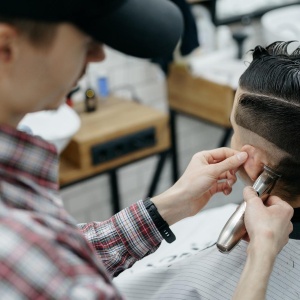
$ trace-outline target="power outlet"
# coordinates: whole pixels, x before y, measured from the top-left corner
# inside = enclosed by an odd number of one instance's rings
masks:
[[[100,144],[92,147],[91,151],[92,159],[92,164],[97,165],[120,157],[127,154],[146,148],[150,147],[155,146],[156,142],[155,133],[155,128],[152,127],[145,130],[113,140],[106,143]]]

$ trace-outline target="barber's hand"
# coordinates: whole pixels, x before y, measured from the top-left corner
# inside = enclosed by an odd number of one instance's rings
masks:
[[[200,152],[194,155],[186,170],[180,179],[168,190],[164,193],[152,199],[162,216],[170,226],[171,225],[184,218],[194,215],[205,206],[211,197],[218,192],[222,192],[226,195],[230,194],[232,185],[236,182],[236,170],[247,160],[247,153],[238,151],[228,148],[222,148],[213,150]]]
[[[248,249],[248,251],[256,250],[261,253],[265,250],[275,257],[282,249],[288,241],[289,235],[293,230],[293,226],[290,220],[291,220],[294,211],[292,207],[280,198],[275,196],[271,196],[263,203],[255,191],[252,187],[246,187],[244,190],[244,200],[247,202],[245,214],[245,224],[248,235],[245,239],[250,242]]]

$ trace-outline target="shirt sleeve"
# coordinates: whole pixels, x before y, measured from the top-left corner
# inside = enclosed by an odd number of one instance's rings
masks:
[[[11,215],[1,218],[0,227],[0,295],[0,299],[63,299],[67,300],[84,299],[96,300],[105,299],[123,299],[104,267],[96,256],[95,252],[75,226],[61,222],[59,219],[31,214],[34,216],[21,212],[18,217]]]
[[[78,227],[95,249],[108,271],[112,276],[116,276],[126,269],[132,266],[137,261],[149,254],[154,252],[159,246],[163,238],[157,229],[146,209],[142,201],[140,201],[121,211],[108,220],[103,222],[95,222],[79,224]]]

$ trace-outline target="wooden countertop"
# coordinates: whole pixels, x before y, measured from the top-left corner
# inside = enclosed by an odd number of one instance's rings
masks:
[[[61,156],[60,167],[60,184],[65,185],[121,166],[142,158],[164,151],[170,148],[170,141],[168,115],[151,107],[128,100],[122,99],[115,97],[110,97],[106,99],[98,102],[98,106],[96,111],[91,113],[84,112],[84,103],[77,103],[75,109],[78,112],[81,119],[81,128],[73,137],[69,145],[63,152]],[[156,134],[156,142],[155,146],[139,150],[95,166],[92,165],[91,152],[91,147],[103,143],[146,129],[154,126]]]

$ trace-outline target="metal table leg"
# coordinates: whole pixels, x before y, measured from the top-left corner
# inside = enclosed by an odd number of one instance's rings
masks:
[[[178,157],[177,141],[176,122],[176,116],[177,114],[175,110],[171,109],[169,110],[170,116],[170,121],[171,141],[171,146],[172,166],[172,175],[173,183],[174,183],[178,180],[179,176]]]
[[[118,170],[114,169],[109,171],[110,182],[111,198],[112,196],[111,201],[113,209],[113,214],[115,214],[119,212],[120,210],[120,200],[118,184],[117,171]]]
[[[233,130],[231,129],[233,128],[227,128],[227,130],[226,128],[222,138],[221,139],[221,140],[218,147],[225,147],[231,135]]]
[[[161,153],[158,161],[157,164],[154,175],[153,176],[148,193],[147,192],[147,197],[151,197],[154,196],[162,171],[163,168],[167,157],[169,153],[169,151],[164,151],[166,152]]]

